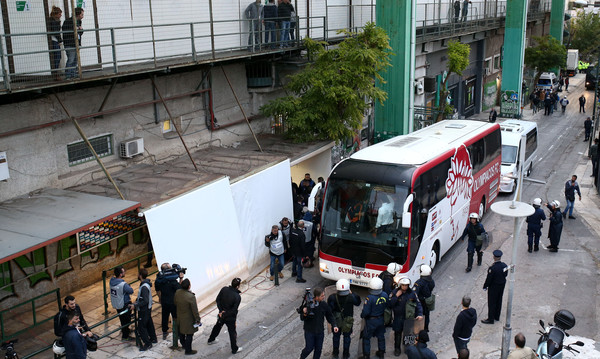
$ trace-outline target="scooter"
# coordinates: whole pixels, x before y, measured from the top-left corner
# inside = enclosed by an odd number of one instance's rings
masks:
[[[547,328],[542,320],[538,321],[543,329],[539,331],[540,337],[538,341],[538,347],[536,353],[540,359],[563,359],[563,349],[569,350],[570,352],[577,353],[580,352],[571,346],[582,346],[585,344],[580,341],[563,346],[564,338],[569,336],[566,330],[573,328],[575,324],[575,319],[572,313],[567,310],[558,310],[554,316],[554,321],[556,324],[549,323]]]

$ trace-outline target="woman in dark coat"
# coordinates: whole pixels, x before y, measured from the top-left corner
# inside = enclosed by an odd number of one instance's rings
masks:
[[[193,325],[196,324],[200,324],[200,319],[195,294],[189,290],[191,285],[189,279],[184,279],[181,283],[181,289],[177,290],[174,297],[174,301],[177,311],[177,320],[180,339],[187,355],[195,354],[198,352],[191,349],[193,334],[199,329]]]
[[[562,214],[560,210],[560,202],[556,200],[551,203],[546,205],[551,212],[550,217],[549,215],[550,225],[548,235],[549,240],[550,238],[550,246],[548,247],[550,252],[557,252],[562,230],[563,225],[563,221]]]

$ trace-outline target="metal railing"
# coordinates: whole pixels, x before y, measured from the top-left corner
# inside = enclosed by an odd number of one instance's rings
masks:
[[[0,311],[0,320],[1,342],[5,342],[6,341],[12,339],[29,330],[35,327],[45,323],[51,320],[53,320],[53,316],[40,320],[38,320],[36,309],[36,300],[37,300],[50,295],[55,295],[57,303],[58,310],[60,310],[60,290],[61,289],[57,288],[28,300],[15,305],[7,309]],[[4,317],[5,313],[10,312],[16,309],[24,306],[30,304],[31,304],[32,323],[24,328],[15,332],[10,335],[6,335],[5,330],[5,324]]]
[[[111,275],[107,276],[107,273],[111,272],[117,267],[121,266],[125,267],[126,264],[133,262],[137,262],[137,266],[138,272],[141,267],[141,260],[149,255],[155,252],[151,251],[131,259],[127,261],[109,268],[102,271],[103,294],[104,308],[104,315],[108,317],[108,297],[110,294],[110,290],[107,291],[107,285],[106,281]],[[127,283],[130,285],[139,281],[138,279],[137,279]],[[156,274],[159,270],[154,270],[156,271],[149,272],[148,275]]]

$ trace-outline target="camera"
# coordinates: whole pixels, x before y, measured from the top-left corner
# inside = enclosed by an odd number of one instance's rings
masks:
[[[179,274],[180,273],[186,274],[187,268],[182,268],[179,264],[175,264],[175,262],[172,266],[172,270],[176,272],[175,273]]]
[[[314,297],[310,290],[310,288],[306,288],[305,291],[303,298],[302,304],[297,308],[297,312],[300,314],[304,314],[303,313],[304,308],[308,309],[307,310],[306,316],[310,318],[314,317],[315,313],[314,312],[315,304]]]
[[[15,350],[14,349],[14,344],[18,342],[18,339],[14,339],[3,343],[0,346],[0,350],[4,350],[5,352],[5,358],[8,359],[18,358],[18,356]]]
[[[175,279],[175,280],[179,278],[180,277],[180,273],[186,274],[187,268],[184,268],[179,265],[174,263],[171,268],[163,271],[159,271],[158,276],[163,277],[167,280]]]

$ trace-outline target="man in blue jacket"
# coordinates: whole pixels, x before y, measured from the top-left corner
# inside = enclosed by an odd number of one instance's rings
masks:
[[[325,294],[322,288],[317,287],[313,289],[314,298],[313,303],[309,304],[310,308],[305,306],[300,314],[300,318],[304,323],[305,348],[301,351],[300,359],[306,359],[310,353],[314,351],[313,355],[313,359],[320,359],[324,338],[324,322],[325,318],[331,325],[334,333],[338,333],[339,329],[333,316],[331,309],[324,300],[325,298]]]
[[[421,330],[417,336],[417,341],[415,345],[411,345],[406,347],[406,354],[408,359],[437,359],[437,357],[431,349],[427,348],[427,344],[426,344],[429,340],[429,336],[426,330]]]
[[[467,296],[464,296],[461,301],[462,309],[458,316],[457,316],[452,335],[455,345],[456,350],[460,357],[461,350],[466,350],[471,337],[473,328],[476,324],[477,320],[477,313],[474,308],[470,308],[471,298]]]
[[[87,345],[85,337],[81,334],[78,328],[79,322],[79,317],[75,311],[69,311],[66,318],[68,324],[65,331],[63,333],[62,339],[67,359],[86,359],[87,351]]]
[[[575,191],[578,195],[581,202],[581,194],[579,186],[577,182],[577,176],[573,175],[571,179],[565,183],[565,196],[567,204],[563,213],[563,218],[566,218],[568,212],[569,219],[576,219],[573,215],[573,211],[575,199]]]
[[[532,247],[536,252],[539,251],[539,242],[541,234],[542,223],[546,218],[544,211],[540,208],[542,202],[540,198],[535,198],[532,203],[535,210],[533,214],[527,217],[526,221],[527,223],[528,247],[528,252],[532,254]]]
[[[363,333],[363,359],[370,359],[370,341],[372,337],[377,337],[378,341],[378,350],[375,355],[380,358],[383,358],[385,351],[385,335],[384,312],[388,304],[388,294],[382,291],[383,282],[380,278],[376,277],[370,280],[369,285],[369,294],[366,298],[360,317],[365,319],[365,327]]]
[[[423,313],[421,304],[416,294],[410,287],[411,282],[408,277],[402,277],[399,281],[399,287],[393,291],[389,303],[389,307],[393,309],[394,351],[394,355],[400,357],[403,334],[409,334],[404,332],[404,328],[405,320],[417,319],[418,320],[422,319]],[[412,313],[407,314],[409,307],[413,308]],[[410,318],[406,316],[410,314]]]

